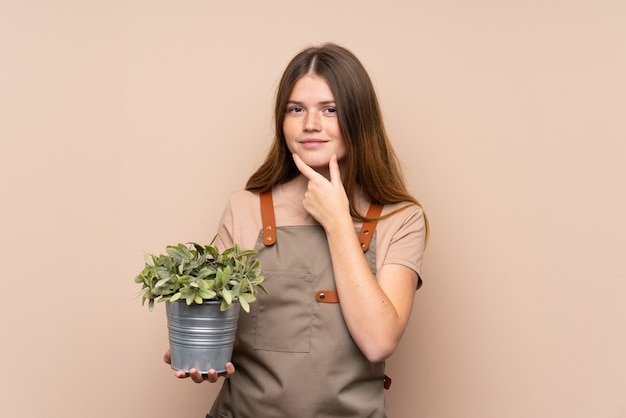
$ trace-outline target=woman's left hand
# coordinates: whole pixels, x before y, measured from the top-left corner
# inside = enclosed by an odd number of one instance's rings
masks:
[[[343,185],[339,166],[336,155],[332,156],[329,162],[329,175],[330,179],[328,179],[308,165],[297,155],[293,153],[293,158],[296,165],[299,170],[308,180],[308,187],[304,197],[303,203],[304,207],[325,229],[332,228],[341,220],[349,220],[350,224],[353,223],[349,214],[349,202]],[[344,213],[347,217],[337,216]]]

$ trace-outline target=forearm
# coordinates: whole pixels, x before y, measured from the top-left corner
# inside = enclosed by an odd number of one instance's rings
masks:
[[[405,328],[407,319],[400,314],[371,271],[355,234],[351,218],[349,223],[343,222],[327,231],[328,240],[337,290],[344,319],[353,339],[367,358],[373,362],[382,361],[391,355],[395,349]]]

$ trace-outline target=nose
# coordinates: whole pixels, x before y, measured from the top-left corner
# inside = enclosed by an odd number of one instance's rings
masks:
[[[317,131],[321,130],[321,116],[316,112],[308,112],[306,115],[304,122],[304,130],[309,132],[312,131]]]

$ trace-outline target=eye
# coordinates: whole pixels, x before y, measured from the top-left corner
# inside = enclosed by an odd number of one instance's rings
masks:
[[[288,113],[295,113],[293,114],[301,113],[303,112],[303,108],[299,106],[292,106],[287,109]]]
[[[328,107],[324,109],[324,111],[325,113],[333,115],[336,114],[337,110],[335,107]]]

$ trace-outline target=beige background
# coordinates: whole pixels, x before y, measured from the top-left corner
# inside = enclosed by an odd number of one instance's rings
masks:
[[[408,0],[311,2],[187,0],[42,1],[0,0],[0,272],[1,276],[0,416],[8,418],[55,417],[203,417],[218,387],[176,380],[160,359],[167,344],[163,306],[151,313],[132,297],[144,250],[158,252],[170,243],[211,240],[226,197],[241,187],[270,144],[272,100],[278,77],[291,56],[308,44],[331,40],[351,48],[367,66],[379,92],[388,127],[413,192],[423,202],[432,222],[432,239],[424,263],[425,286],[417,295],[414,313],[402,345],[389,362],[388,371],[395,383],[386,396],[392,418],[626,418],[626,191],[626,24],[626,2],[621,0],[439,1]]]

